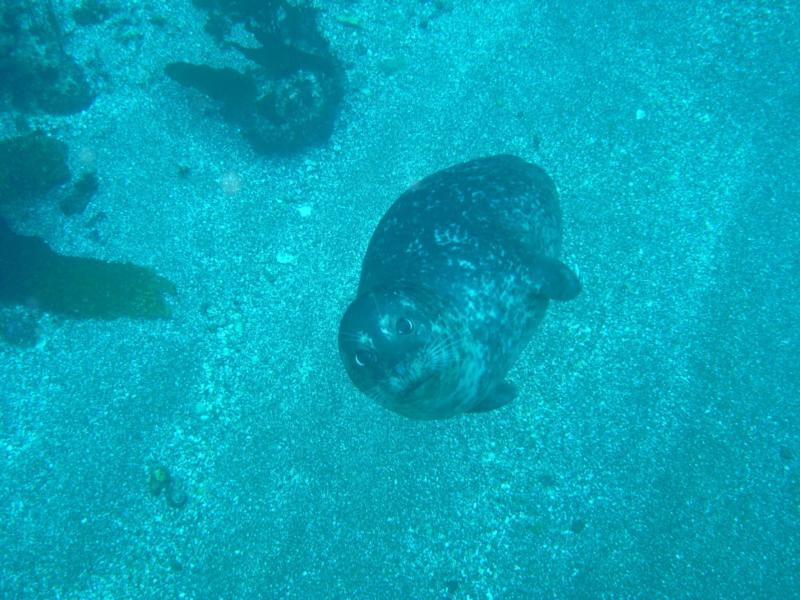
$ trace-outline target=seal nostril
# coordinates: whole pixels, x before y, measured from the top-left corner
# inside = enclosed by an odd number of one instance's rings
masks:
[[[408,319],[403,317],[397,320],[396,325],[396,331],[398,335],[406,335],[410,334],[413,330],[413,323]]]
[[[374,361],[374,356],[372,352],[364,349],[360,349],[355,352],[354,357],[354,361],[357,366],[363,367],[370,363]]]

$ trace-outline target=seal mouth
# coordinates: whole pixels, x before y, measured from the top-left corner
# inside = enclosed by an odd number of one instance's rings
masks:
[[[434,373],[430,373],[415,379],[411,381],[408,385],[404,386],[402,393],[403,399],[407,399],[411,396],[425,384],[429,381],[433,379],[435,375]]]

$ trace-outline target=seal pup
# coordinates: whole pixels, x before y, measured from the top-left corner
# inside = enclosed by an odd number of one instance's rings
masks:
[[[401,195],[383,216],[372,236],[363,261],[357,296],[346,310],[340,324],[338,338],[339,351],[347,373],[357,388],[384,407],[413,419],[443,419],[467,412],[484,412],[507,404],[516,396],[516,388],[504,379],[544,316],[549,300],[570,300],[579,294],[582,285],[574,272],[558,260],[562,235],[561,214],[555,185],[543,169],[512,155],[499,155],[457,164],[424,178]]]

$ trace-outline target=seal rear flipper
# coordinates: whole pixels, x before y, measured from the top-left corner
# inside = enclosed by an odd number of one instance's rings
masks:
[[[511,402],[517,396],[517,389],[515,385],[505,381],[503,381],[492,389],[476,406],[467,411],[471,413],[485,412],[499,408]]]
[[[573,299],[580,293],[582,286],[578,276],[562,262],[554,258],[543,256],[537,256],[531,266],[532,278],[535,285],[534,295],[547,297],[551,299],[563,301]]]

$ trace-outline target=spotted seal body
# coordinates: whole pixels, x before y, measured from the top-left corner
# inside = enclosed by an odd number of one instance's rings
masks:
[[[509,155],[499,155],[459,164],[430,175],[402,194],[384,215],[373,234],[363,262],[358,295],[345,312],[339,328],[339,350],[346,369],[355,386],[388,409],[415,419],[445,419],[461,413],[492,410],[513,400],[516,389],[504,379],[545,314],[549,299],[567,300],[576,296],[582,287],[576,275],[558,259],[561,241],[561,216],[555,184],[541,168]]]

